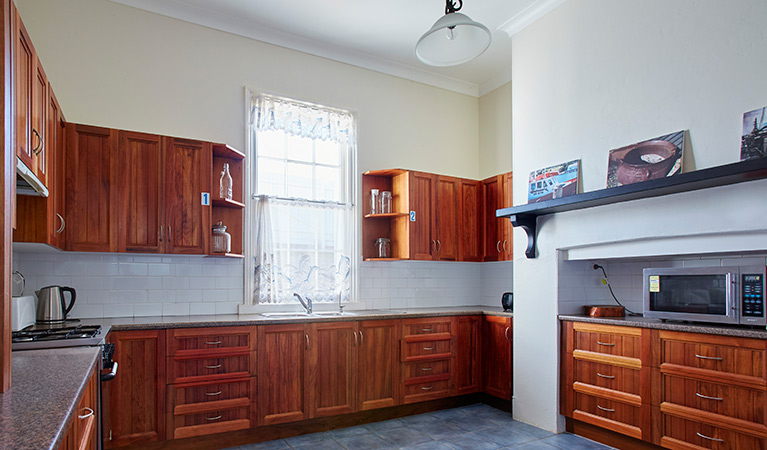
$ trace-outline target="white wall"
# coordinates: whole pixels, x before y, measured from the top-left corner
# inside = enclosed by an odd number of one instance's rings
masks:
[[[501,173],[505,173],[512,170],[512,129],[511,104],[512,100],[511,83],[507,83],[479,98],[479,178],[484,179]]]
[[[762,79],[767,66],[763,53],[767,40],[762,18],[767,17],[767,4],[761,0],[718,1],[704,0],[617,2],[606,0],[586,0],[566,2],[513,38],[512,90],[513,156],[515,171],[523,174],[548,165],[581,157],[584,191],[605,188],[608,150],[681,129],[690,129],[692,158],[699,169],[739,160],[740,128],[743,112],[767,105],[767,86]],[[748,204],[763,205],[764,181],[553,215],[539,219],[538,259],[524,259],[525,234],[515,229],[514,417],[550,430],[562,429],[558,412],[558,284],[560,280],[559,252],[578,252],[578,259],[589,259],[589,255],[642,257],[761,250],[767,249],[764,207],[744,208]],[[526,177],[515,177],[515,204],[526,204]]]

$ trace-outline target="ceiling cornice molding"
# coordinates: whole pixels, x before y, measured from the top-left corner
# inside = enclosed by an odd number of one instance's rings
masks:
[[[498,27],[498,30],[504,31],[511,37],[525,28],[546,14],[565,2],[565,0],[538,0]]]
[[[480,96],[480,89],[478,85],[438,74],[389,60],[323,43],[265,27],[254,27],[246,22],[238,19],[193,7],[177,2],[169,3],[150,0],[109,0],[116,3],[228,33],[335,61],[451,91],[475,97]]]
[[[490,79],[482,83],[479,87],[479,98],[510,82],[512,70],[511,69],[511,63],[509,63],[502,71]]]

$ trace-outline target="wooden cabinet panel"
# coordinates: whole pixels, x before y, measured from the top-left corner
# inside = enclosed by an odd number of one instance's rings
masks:
[[[641,329],[637,328],[609,326],[583,323],[574,323],[574,351],[581,350],[596,353],[600,353],[637,359],[641,357]]]
[[[309,417],[308,405],[305,400],[306,394],[305,378],[306,374],[305,353],[308,346],[308,336],[303,324],[292,324],[290,325],[270,325],[258,327],[258,368],[257,373],[258,393],[258,425],[267,425],[303,420]]]
[[[427,334],[447,333],[451,334],[453,322],[451,317],[432,317],[434,318],[411,319],[404,319],[402,327],[403,337],[407,338],[413,336]]]
[[[434,237],[436,240],[436,251],[435,256],[437,260],[457,261],[459,256],[459,247],[458,243],[459,235],[459,221],[463,220],[459,212],[461,194],[460,181],[458,178],[448,177],[439,175],[435,177],[435,190],[436,200],[434,203],[435,207],[433,211],[435,223]]]
[[[443,376],[446,375],[449,379],[451,372],[451,360],[446,359],[444,360],[431,360],[418,362],[404,363],[402,367],[403,369],[403,377],[405,381],[412,379],[427,377]]]
[[[63,113],[56,97],[49,84],[49,109],[46,117],[47,121],[48,159],[49,175],[48,177],[50,196],[47,214],[49,243],[59,248],[65,248],[64,235],[66,229],[65,214],[65,184],[66,180],[65,165],[65,123]]]
[[[662,429],[662,437],[660,443],[664,448],[689,450],[698,449],[731,450],[764,450],[767,446],[767,439],[763,436],[750,435],[731,430],[708,423],[704,423],[694,420],[689,420],[669,415],[664,415],[661,425]]]
[[[98,450],[98,422],[100,415],[98,397],[98,384],[100,381],[98,371],[94,369],[94,371],[87,381],[86,389],[78,405],[72,426],[74,429],[74,444],[76,449],[81,450]]]
[[[357,322],[338,322],[334,323],[316,323],[308,326],[308,345],[309,349],[308,374],[307,380],[308,388],[309,416],[312,418],[351,413],[356,411],[357,353],[359,339],[356,335],[357,331]]]
[[[425,173],[413,172],[409,172],[409,189],[410,209],[415,212],[415,221],[410,221],[410,258],[414,260],[433,260],[436,245],[436,240],[433,233],[434,227],[434,207],[433,203],[434,195],[434,188],[433,175]]]
[[[119,364],[119,375],[109,382],[104,384],[104,447],[107,449],[165,440],[165,330],[160,330],[111,332],[108,336],[108,341],[115,344],[114,360]]]
[[[640,389],[641,383],[640,370],[621,367],[608,364],[602,364],[576,359],[574,362],[574,381],[577,383],[583,383],[604,388],[628,393],[638,395],[642,394]]]
[[[27,167],[34,171],[35,167],[33,163],[32,124],[33,93],[35,66],[35,54],[32,43],[13,2],[10,2],[12,6],[12,16],[14,40],[12,44],[13,51],[12,62],[14,73],[14,96],[13,101],[15,113],[15,153]]]
[[[398,353],[400,329],[400,320],[381,320],[379,321],[362,321],[359,326],[358,369],[357,373],[358,385],[358,407],[360,411],[397,405],[399,400]]]
[[[164,191],[162,175],[163,157],[161,137],[156,135],[124,131],[119,131],[118,162],[119,166],[118,179],[119,205],[118,209],[119,229],[118,251],[123,252],[160,253],[164,251],[164,244],[160,227],[164,226],[163,215],[163,200],[161,196]]]
[[[418,361],[449,358],[452,357],[452,336],[448,334],[439,334],[428,340],[417,339],[419,340],[411,340],[403,339],[402,346],[402,362]]]
[[[168,355],[198,356],[214,354],[221,354],[249,352],[256,349],[256,326],[246,326],[244,327],[184,328],[168,330],[168,335],[167,339],[168,345],[167,349]]]
[[[501,243],[500,247],[502,251],[502,259],[508,261],[513,261],[513,229],[511,222],[508,218],[496,218],[500,223],[499,239]],[[513,206],[513,172],[509,172],[502,175],[503,181],[501,201],[500,208],[507,208]]]
[[[35,54],[35,61],[32,92],[32,137],[33,167],[30,167],[44,185],[48,186],[48,155],[47,146],[48,142],[46,118],[48,109],[48,92],[49,82],[39,59]]]
[[[67,140],[66,163],[66,249],[73,251],[86,251],[113,252],[117,250],[117,221],[116,217],[117,191],[114,187],[116,166],[115,150],[117,143],[117,134],[114,130],[83,125],[67,124],[66,134]]]
[[[483,368],[484,372],[483,381],[484,392],[500,398],[510,400],[512,391],[512,341],[511,318],[485,316],[483,327]]]
[[[166,237],[166,252],[184,254],[209,254],[211,228],[210,223],[210,206],[202,206],[201,201],[202,193],[209,193],[211,182],[212,149],[210,143],[174,138],[165,138],[166,157],[165,162],[165,203],[167,232]]]
[[[255,377],[233,380],[180,384],[171,386],[169,398],[172,402],[174,406],[174,410],[184,405],[192,405],[226,400],[255,398]]]
[[[483,236],[482,243],[482,255],[483,261],[496,261],[501,260],[502,256],[501,243],[499,235],[499,219],[496,218],[495,211],[501,206],[503,180],[501,174],[482,181],[481,191],[482,213],[482,232]]]
[[[482,316],[459,316],[454,318],[455,342],[455,362],[454,385],[456,394],[460,395],[477,392],[481,389],[482,379]]]
[[[767,424],[767,400],[764,390],[749,389],[720,383],[716,383],[695,379],[662,375],[661,396],[662,404],[673,404],[695,409],[703,412],[717,414],[760,424]]]
[[[642,423],[641,410],[638,405],[633,405],[605,398],[575,392],[575,410],[572,415],[576,419],[618,432],[638,439],[642,439],[642,431],[641,427]]]
[[[447,397],[451,395],[450,383],[449,380],[441,380],[437,381],[432,381],[409,384],[406,383],[403,388],[403,403],[406,404],[437,399]]]
[[[458,208],[458,214],[454,219],[459,223],[459,260],[475,262],[482,261],[482,229],[481,225],[482,221],[481,200],[481,182],[476,180],[460,179],[460,204]]]
[[[254,360],[256,352],[246,352],[242,354],[217,355],[200,358],[189,358],[178,356],[168,357],[168,383],[186,383],[217,380],[225,380],[234,377],[247,377],[255,374]]]

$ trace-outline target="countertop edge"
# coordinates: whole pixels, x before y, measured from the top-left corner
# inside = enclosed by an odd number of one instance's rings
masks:
[[[641,317],[593,317],[581,315],[558,315],[559,321],[568,321],[640,328],[697,333],[727,336],[760,339],[767,340],[767,329],[748,328],[733,326],[725,326],[713,324],[673,322],[664,322],[659,319],[653,319]]]

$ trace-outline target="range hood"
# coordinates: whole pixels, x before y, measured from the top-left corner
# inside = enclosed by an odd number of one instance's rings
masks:
[[[23,195],[48,197],[49,193],[48,189],[46,187],[28,167],[17,157],[17,162],[16,171],[17,175],[16,186],[16,191],[17,195]]]

